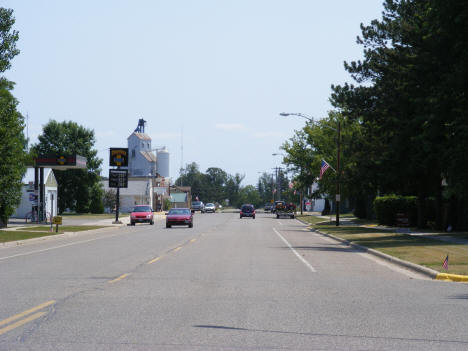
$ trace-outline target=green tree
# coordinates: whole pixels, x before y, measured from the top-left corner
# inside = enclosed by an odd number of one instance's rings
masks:
[[[38,155],[64,155],[77,154],[87,158],[87,169],[74,169],[55,173],[58,184],[59,199],[58,204],[60,213],[68,208],[80,213],[90,212],[91,206],[95,209],[102,203],[102,191],[99,190],[100,175],[102,160],[97,157],[97,150],[93,149],[95,142],[94,131],[83,127],[74,122],[70,121],[58,122],[52,119],[43,128],[43,133],[38,137],[39,142],[32,147]]]
[[[13,88],[13,83],[4,80],[0,80],[0,153],[2,156],[0,162],[0,227],[7,226],[9,216],[13,214],[21,199],[22,187],[22,181],[25,171],[25,167],[24,163],[26,155],[25,146],[25,139],[23,133],[24,125],[24,121],[22,116],[16,109],[18,102],[10,92]]]
[[[206,202],[216,202],[221,203],[226,197],[225,188],[228,177],[228,175],[223,169],[212,167],[207,169],[204,176],[205,180],[206,193],[205,198]]]
[[[12,29],[15,22],[15,18],[13,16],[13,10],[0,7],[0,72],[4,72],[11,67],[11,61],[15,56],[19,54],[19,50],[16,47],[16,43],[19,39],[19,35],[18,31]]]
[[[241,188],[239,192],[239,199],[236,207],[238,207],[243,204],[252,204],[256,207],[260,207],[261,206],[263,202],[257,189],[252,185],[248,185],[246,186]]]
[[[257,189],[261,198],[263,204],[268,203],[270,203],[273,199],[273,189],[275,188],[274,183],[274,179],[272,175],[265,172],[259,177],[257,184]]]
[[[16,208],[20,202],[22,189],[22,181],[25,171],[25,165],[26,152],[25,148],[26,142],[23,132],[24,128],[24,120],[21,114],[17,110],[18,102],[11,93],[15,84],[1,75],[0,80],[0,153],[2,156],[0,162],[0,227],[7,226],[9,216],[13,214]],[[18,32],[12,29],[15,22],[13,15],[13,10],[0,7],[0,73],[4,72],[11,67],[11,60],[20,52],[16,47],[16,43],[18,39]]]
[[[185,169],[183,169],[180,176],[176,181],[176,185],[183,186],[190,186],[193,199],[197,197],[204,202],[206,194],[207,196],[205,180],[204,174],[200,172],[198,164],[193,162],[186,165]]]
[[[361,124],[363,136],[361,141],[365,148],[365,155],[355,173],[364,176],[358,188],[368,193],[379,191],[384,194],[418,195],[418,226],[424,226],[426,221],[425,202],[430,196],[437,199],[437,224],[442,227],[442,177],[446,178],[448,184],[446,193],[453,201],[463,203],[468,195],[467,186],[468,167],[466,150],[467,146],[467,75],[466,61],[468,57],[466,21],[468,17],[468,7],[462,2],[450,2],[439,0],[417,0],[405,1],[385,0],[382,19],[373,21],[367,26],[361,24],[362,36],[357,39],[364,49],[364,60],[345,63],[345,68],[359,85],[334,86],[331,101],[348,118]],[[466,206],[455,206],[464,209],[457,215],[461,221],[460,226],[467,226]]]

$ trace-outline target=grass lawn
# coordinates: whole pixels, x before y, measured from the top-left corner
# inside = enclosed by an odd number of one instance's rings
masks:
[[[25,229],[17,230],[12,231],[12,230],[7,231],[3,230],[0,230],[0,243],[12,241],[16,241],[40,237],[52,235],[61,234],[65,232],[74,232],[90,230],[103,228],[106,226],[59,226],[59,231],[57,234],[55,231],[55,225],[53,228],[54,232],[50,232],[50,226],[37,226]]]
[[[360,227],[361,224],[375,224],[374,222],[359,220],[353,220],[353,226],[345,225],[335,227],[335,222],[315,216],[296,216],[301,220],[311,224],[311,227],[363,246],[374,249],[398,258],[421,265],[425,266],[440,272],[455,274],[468,275],[468,245],[447,243],[433,239],[420,237],[397,233],[392,230],[386,230]],[[468,239],[468,233],[463,232],[459,233],[448,233],[444,235],[460,238]],[[446,272],[441,265],[448,254],[449,256],[449,268]]]
[[[431,268],[437,271],[454,274],[468,275],[468,245],[449,243],[427,238],[411,236],[411,235],[395,233],[391,231],[365,228],[358,226],[343,226],[337,227],[333,225],[315,225],[314,227],[323,232],[328,233],[366,247],[372,248],[395,257]],[[442,267],[442,263],[447,255],[449,255],[449,268],[446,272]]]

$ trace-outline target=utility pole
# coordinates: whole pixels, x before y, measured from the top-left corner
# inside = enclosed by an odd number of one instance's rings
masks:
[[[281,188],[280,179],[281,170],[284,168],[280,167],[276,167],[272,169],[276,170],[275,171],[276,181],[276,188],[278,195],[278,200],[281,200]]]
[[[336,193],[336,226],[340,225],[339,219],[340,215],[340,179],[341,175],[340,166],[340,144],[341,128],[341,124],[339,120],[338,119],[337,134],[337,172]]]

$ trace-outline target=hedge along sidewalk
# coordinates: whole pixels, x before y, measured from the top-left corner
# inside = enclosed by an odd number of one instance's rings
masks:
[[[438,274],[435,279],[459,281],[468,281],[468,249],[468,245],[441,241],[424,237],[396,233],[381,229],[367,228],[360,226],[343,224],[337,228],[333,222],[323,222],[323,218],[311,217],[313,218],[297,216],[302,220],[311,224],[314,229],[358,245],[363,247],[372,249],[397,258],[406,261],[429,268],[436,271],[442,270],[442,264],[446,256],[449,255],[449,268],[446,274]]]

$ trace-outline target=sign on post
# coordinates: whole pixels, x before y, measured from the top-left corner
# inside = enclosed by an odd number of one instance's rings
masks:
[[[128,170],[126,169],[110,169],[109,172],[109,188],[128,188]]]
[[[110,148],[110,152],[109,163],[110,166],[123,167],[128,167],[128,148]]]
[[[62,225],[62,217],[60,216],[54,216],[53,219],[52,224],[61,225]]]

